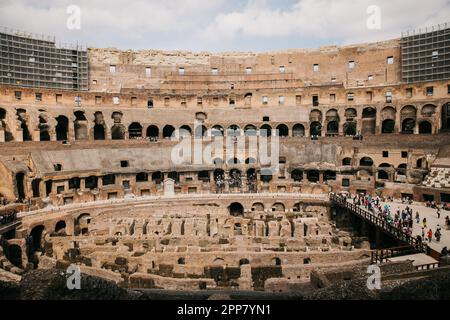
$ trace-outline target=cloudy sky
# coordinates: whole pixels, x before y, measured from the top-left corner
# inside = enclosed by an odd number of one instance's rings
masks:
[[[399,37],[402,31],[450,22],[450,0],[269,0],[11,0],[0,0],[0,26],[56,36],[57,41],[72,42],[76,41],[87,46],[106,47],[116,47],[122,49],[152,49],[208,51],[271,51],[292,48],[313,48],[329,44],[346,44],[388,39]],[[71,5],[77,5],[81,11],[80,20],[81,28],[70,30],[67,26],[68,15],[67,8]],[[374,11],[366,10],[374,4],[380,9],[380,29],[368,28],[366,23],[375,21]]]

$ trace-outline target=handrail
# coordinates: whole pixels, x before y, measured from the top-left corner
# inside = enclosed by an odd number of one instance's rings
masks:
[[[368,221],[377,227],[381,229],[392,236],[396,239],[422,252],[427,253],[427,245],[421,241],[418,241],[417,238],[411,236],[405,233],[403,230],[399,229],[394,225],[390,224],[385,220],[381,218],[375,214],[352,203],[348,202],[346,198],[332,193],[329,199],[338,205],[347,209],[359,216]]]

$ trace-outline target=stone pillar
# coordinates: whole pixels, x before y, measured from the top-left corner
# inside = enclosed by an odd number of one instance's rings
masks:
[[[321,185],[324,181],[324,173],[325,172],[321,171],[319,173],[319,183],[321,183]]]
[[[80,189],[81,191],[85,191],[86,188],[85,183],[85,178],[80,178]]]
[[[0,142],[5,142],[5,132],[3,128],[0,128]]]

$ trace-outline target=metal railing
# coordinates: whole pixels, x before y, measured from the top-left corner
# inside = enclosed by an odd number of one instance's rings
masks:
[[[402,230],[393,225],[383,218],[372,212],[352,203],[348,202],[346,198],[335,194],[330,194],[330,200],[334,203],[350,211],[354,214],[362,218],[366,221],[385,232],[387,234],[399,241],[415,249],[419,252],[427,253],[427,245],[423,241],[419,241],[418,239],[407,234]]]

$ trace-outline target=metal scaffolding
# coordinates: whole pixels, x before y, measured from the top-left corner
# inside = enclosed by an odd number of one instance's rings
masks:
[[[424,30],[410,31],[402,33],[401,42],[402,82],[416,82],[440,80],[450,79],[450,26],[446,24],[435,26]]]
[[[3,28],[0,32],[0,83],[2,84],[23,87],[47,88],[54,89],[82,91],[88,90],[88,60],[87,49],[77,45],[56,45],[55,40],[48,37],[25,33]]]

